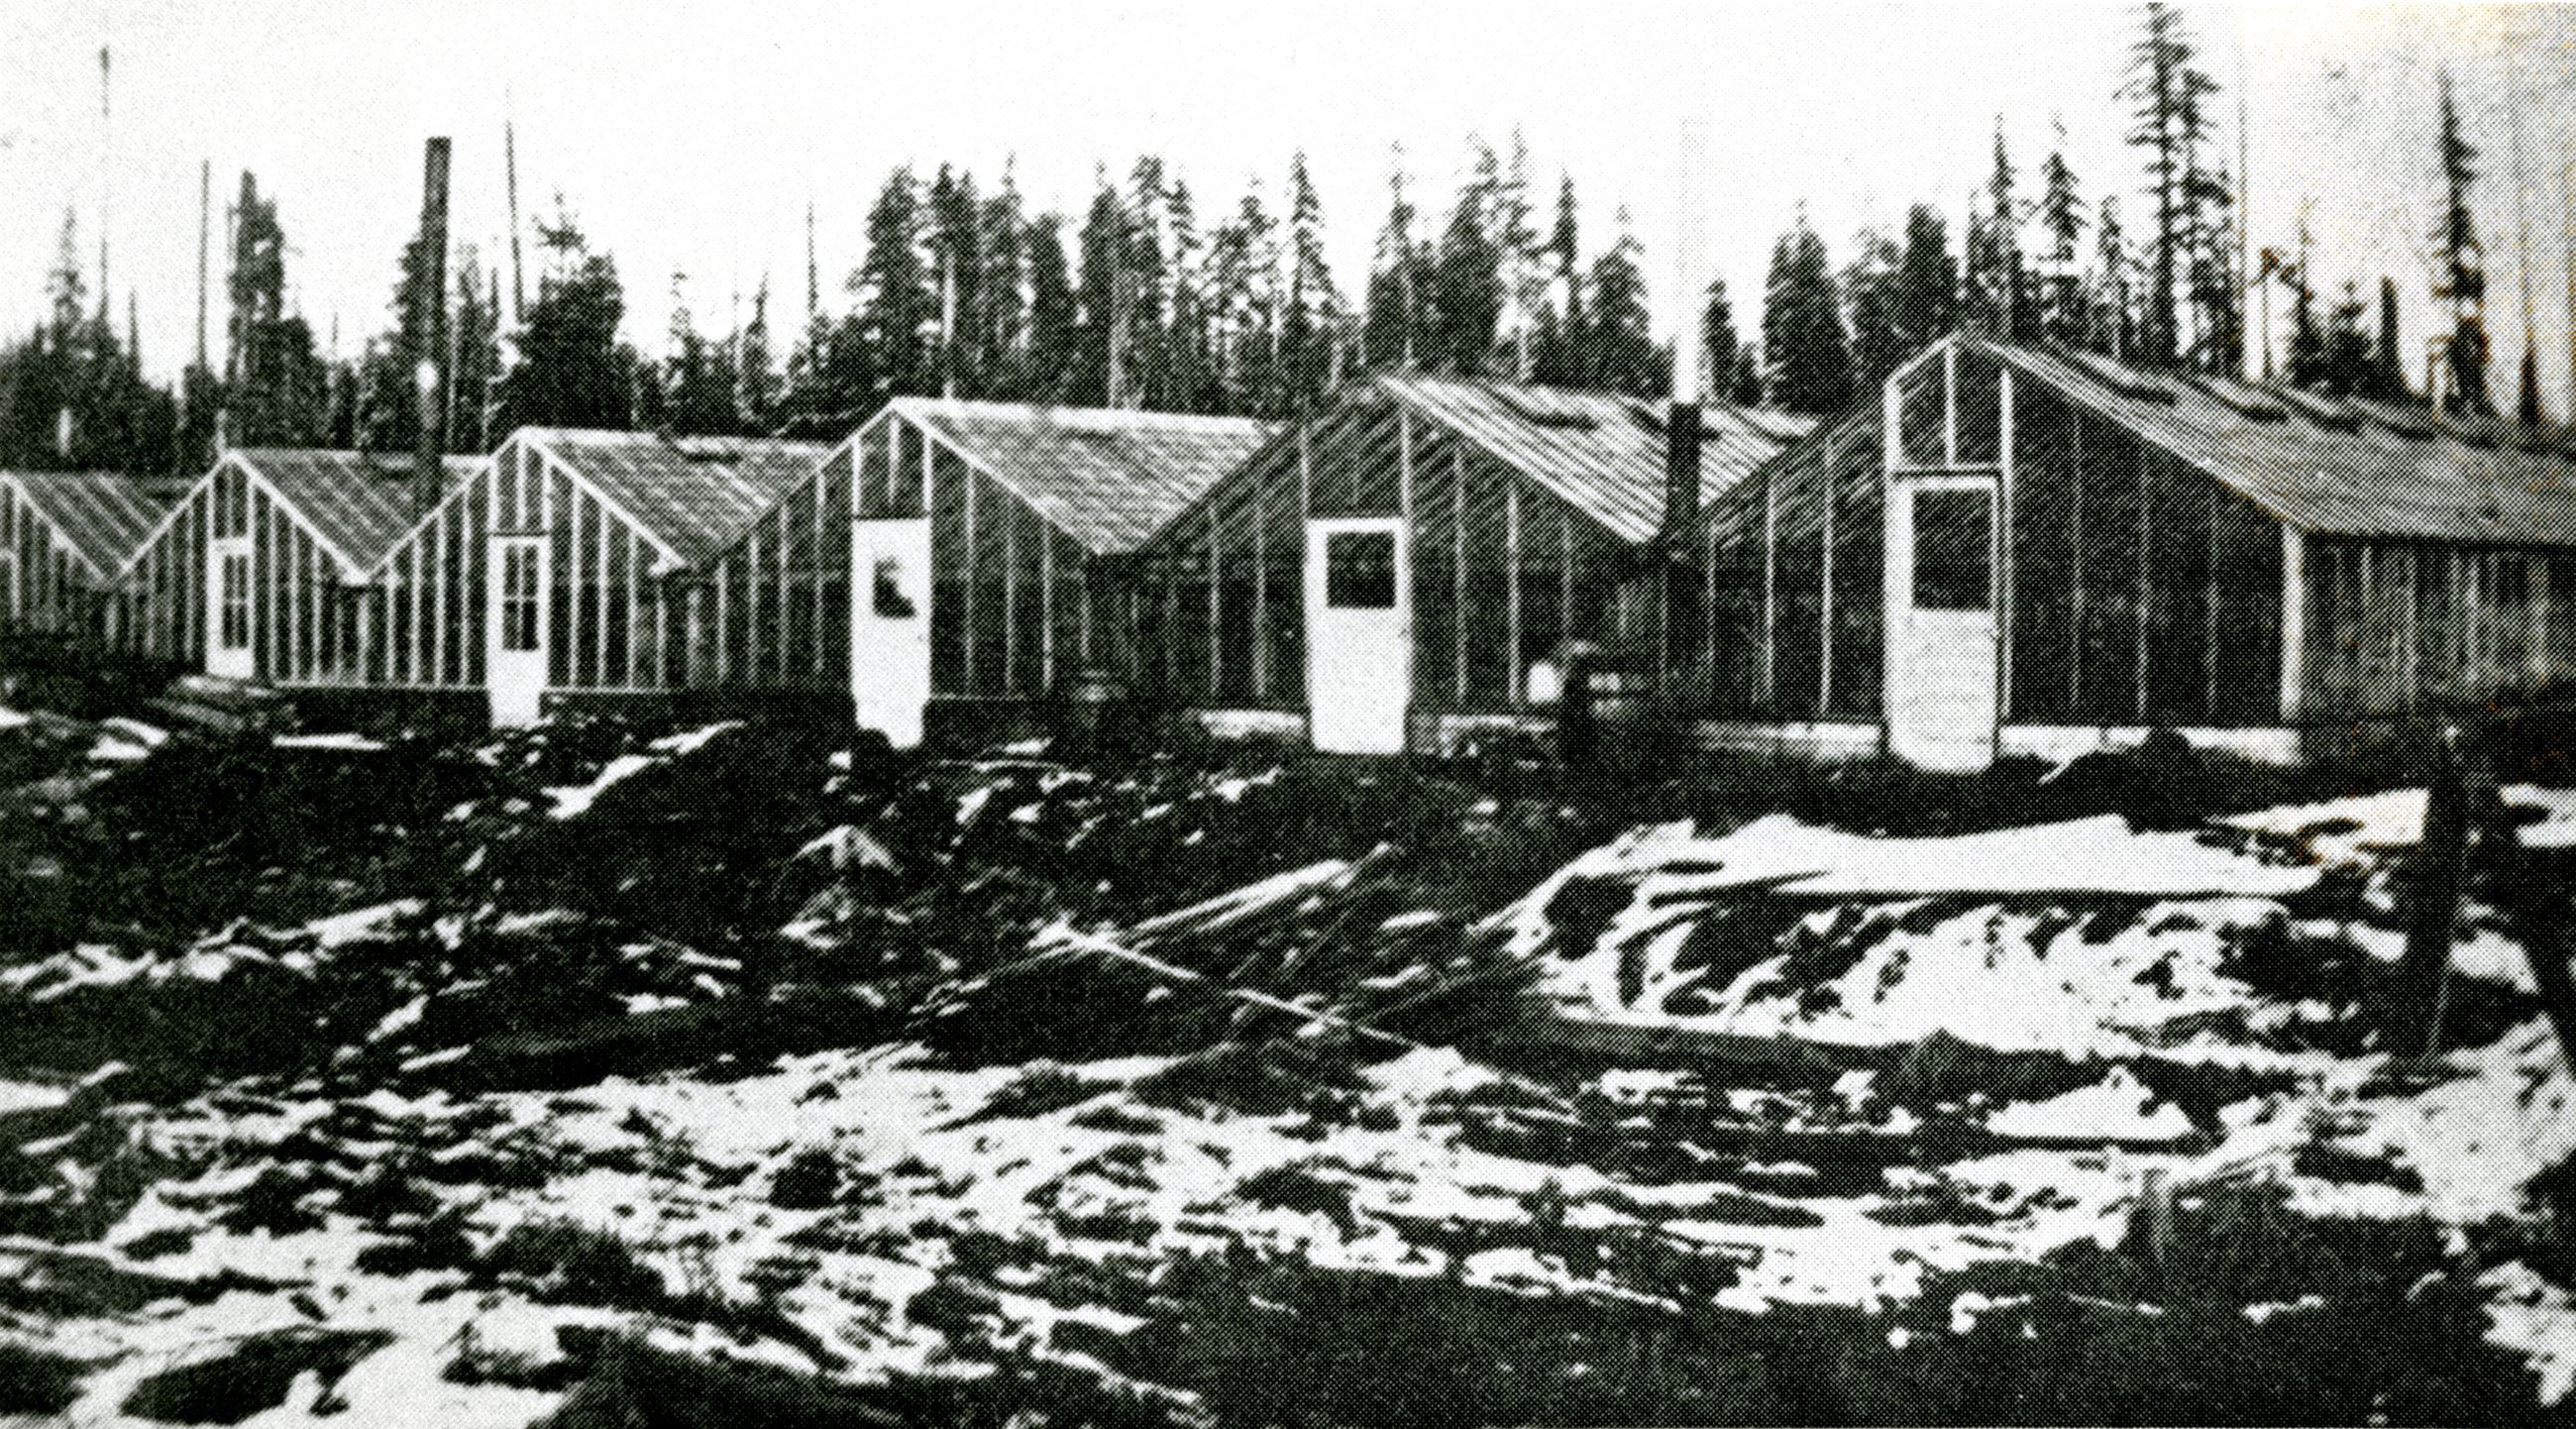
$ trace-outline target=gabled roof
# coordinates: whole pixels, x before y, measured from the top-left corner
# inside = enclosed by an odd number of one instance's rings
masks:
[[[241,448],[226,453],[181,496],[181,503],[210,486],[227,466],[239,467],[267,485],[290,513],[338,563],[342,580],[360,581],[412,524],[418,512],[409,482],[413,463],[410,455],[317,449]],[[475,456],[443,456],[442,500],[462,485],[487,459]],[[180,502],[174,502],[122,558],[119,567],[129,571],[180,511]]]
[[[784,493],[811,472],[830,448],[820,443],[764,438],[676,437],[648,432],[531,428],[512,436],[545,451],[577,475],[678,565],[697,566],[723,549]]]
[[[95,578],[110,579],[137,548],[173,498],[165,491],[120,474],[100,472],[0,472],[0,480],[15,486],[38,517],[58,533]]]
[[[1592,517],[1613,534],[1631,542],[1645,542],[1660,530],[1665,513],[1666,404],[1623,394],[1392,373],[1371,378],[1367,386],[1446,430]],[[1709,402],[1701,410],[1701,496],[1704,507],[1813,427],[1809,418]]]
[[[245,449],[231,454],[266,481],[273,491],[310,525],[317,537],[338,556],[352,575],[368,570],[411,527],[419,512],[410,482],[415,460],[408,454],[299,449]],[[478,456],[443,457],[442,497],[466,481],[484,460]]]
[[[1252,419],[944,399],[898,398],[888,410],[929,431],[996,482],[1017,494],[1058,529],[1094,554],[1113,555],[1131,551],[1252,454],[1272,434],[1273,425]]]
[[[2411,405],[2332,398],[2299,389],[2143,369],[2102,357],[1963,336],[1950,340],[1986,354],[2214,478],[2294,528],[2313,534],[2478,544],[2576,547],[2576,459],[2563,432],[2532,432],[2489,419],[2461,419]]]

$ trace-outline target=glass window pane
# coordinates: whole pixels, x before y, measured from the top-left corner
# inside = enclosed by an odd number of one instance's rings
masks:
[[[1990,492],[1974,490],[1932,490],[1913,494],[1913,607],[1919,610],[1983,611],[1992,608],[1992,541]]]
[[[1326,605],[1335,609],[1393,609],[1396,605],[1395,560],[1396,538],[1393,532],[1341,532],[1328,535],[1326,549]]]

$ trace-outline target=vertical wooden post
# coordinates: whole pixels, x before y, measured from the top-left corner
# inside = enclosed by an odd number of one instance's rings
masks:
[[[1467,490],[1463,447],[1454,441],[1449,444],[1451,456],[1451,536],[1453,607],[1453,696],[1457,707],[1464,711],[1469,705],[1469,654],[1467,634],[1469,608],[1469,584],[1467,570],[1466,512]]]
[[[1505,525],[1507,680],[1506,705],[1514,710],[1526,706],[1526,684],[1527,656],[1523,649],[1523,591],[1522,587],[1520,485],[1518,474],[1507,474],[1504,481]]]
[[[2307,610],[2306,545],[2303,531],[2284,522],[2279,528],[2282,553],[2282,647],[2280,653],[2280,715],[2285,722],[2295,724],[2302,720],[2304,700]]]
[[[2014,511],[2017,500],[2016,426],[2017,422],[2015,371],[2009,366],[1998,363],[1998,496],[1993,533],[1993,599],[1997,636],[1997,701],[1998,730],[2012,718],[2016,672],[2014,659],[2017,618],[2016,581],[2017,552],[2014,537]]]
[[[1778,653],[1778,484],[1775,473],[1767,467],[1762,475],[1762,618],[1760,674],[1762,707],[1766,714],[1776,714],[1779,707],[1777,681]]]
[[[1056,594],[1056,568],[1055,549],[1058,536],[1053,524],[1041,521],[1040,580],[1041,606],[1040,637],[1041,691],[1051,691],[1057,687]]]
[[[1270,658],[1271,616],[1269,607],[1267,526],[1270,491],[1270,471],[1264,470],[1252,484],[1253,609],[1251,662],[1254,703],[1265,704],[1271,699]]]
[[[1207,688],[1212,698],[1219,697],[1223,689],[1221,632],[1222,544],[1214,503],[1210,502],[1205,513],[1207,596]]]
[[[979,544],[979,491],[984,478],[971,467],[966,470],[964,485],[962,552],[964,564],[962,626],[961,692],[970,696],[980,694],[977,653],[978,609],[980,602],[980,575],[977,564],[977,548]],[[925,439],[924,450],[927,463],[928,444]]]
[[[1820,721],[1832,707],[1834,663],[1835,575],[1837,527],[1837,491],[1833,462],[1828,448],[1819,462],[1822,509],[1822,545],[1819,640],[1820,662],[1818,693],[1815,715]]]
[[[2136,680],[2135,707],[2138,723],[2147,723],[2150,710],[2149,682],[2151,674],[2150,645],[2154,613],[2154,470],[2161,454],[2142,449],[2138,465],[2137,572],[2137,606],[2135,664]]]

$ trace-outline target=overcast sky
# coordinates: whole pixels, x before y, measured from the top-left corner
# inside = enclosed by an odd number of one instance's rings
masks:
[[[1607,243],[1624,204],[1645,247],[1660,328],[1674,324],[1677,134],[1698,118],[1702,269],[1725,277],[1749,326],[1772,240],[1803,206],[1841,262],[1859,225],[1897,223],[1911,201],[1937,201],[1956,221],[1985,172],[1996,117],[2033,177],[2059,119],[2087,190],[2119,192],[2134,226],[2145,210],[2116,92],[2135,24],[2127,5],[1582,3],[1491,0],[1047,3],[722,3],[676,0],[5,0],[0,27],[0,320],[16,331],[37,319],[65,205],[77,206],[89,263],[108,206],[117,312],[137,293],[148,368],[168,376],[193,347],[199,161],[216,172],[214,340],[220,356],[222,208],[247,167],[280,202],[295,305],[346,353],[386,327],[398,251],[417,220],[422,137],[454,137],[456,238],[506,253],[502,144],[505,97],[515,105],[523,218],[550,212],[558,192],[627,280],[629,338],[658,349],[675,268],[707,328],[766,275],[790,312],[802,304],[804,206],[817,207],[826,306],[843,310],[867,204],[891,165],[958,163],[989,183],[1008,160],[1033,203],[1079,213],[1102,163],[1122,178],[1138,151],[1160,152],[1190,182],[1204,216],[1228,209],[1253,175],[1275,201],[1293,152],[1306,150],[1326,207],[1337,281],[1355,299],[1385,209],[1391,145],[1401,143],[1423,205],[1444,210],[1476,133],[1503,144],[1520,127],[1542,189],[1574,175],[1591,248]],[[2454,68],[2491,176],[2477,195],[2496,277],[2491,310],[2503,392],[2521,349],[2508,91],[2518,70],[2536,299],[2552,409],[2564,409],[2566,288],[2561,169],[2576,151],[2576,14],[2553,7],[2188,6],[2221,84],[2231,151],[2238,89],[2250,99],[2255,242],[2288,246],[2306,202],[2324,279],[2398,277],[2416,367],[2424,329],[2436,68]],[[97,52],[114,52],[113,128],[102,137]]]

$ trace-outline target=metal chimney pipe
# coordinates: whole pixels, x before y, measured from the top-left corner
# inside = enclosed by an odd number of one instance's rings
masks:
[[[1701,339],[1696,272],[1697,216],[1692,202],[1691,179],[1697,156],[1697,124],[1686,117],[1680,131],[1676,195],[1675,290],[1682,317],[1675,341],[1665,461],[1666,491],[1663,534],[1677,551],[1687,548],[1689,534],[1698,519],[1700,504],[1700,429]]]
[[[443,460],[444,381],[440,363],[446,348],[445,253],[447,242],[450,161],[450,139],[436,136],[426,140],[420,265],[414,299],[415,376],[418,384],[417,437],[412,483],[414,509],[424,513],[436,505],[442,492]]]

